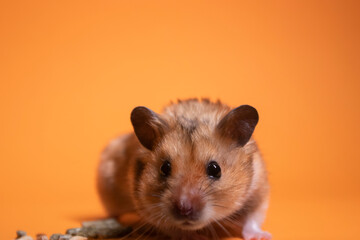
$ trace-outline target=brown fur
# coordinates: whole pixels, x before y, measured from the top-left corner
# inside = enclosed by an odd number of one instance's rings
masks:
[[[171,235],[187,234],[192,231],[203,232],[206,236],[207,226],[221,226],[222,231],[237,232],[247,215],[254,211],[268,198],[268,186],[265,166],[254,140],[250,139],[245,146],[240,147],[232,140],[223,136],[215,130],[221,119],[232,109],[218,101],[214,103],[206,99],[202,100],[190,99],[167,106],[160,117],[166,125],[166,131],[156,146],[151,151],[142,146],[133,133],[113,141],[103,153],[99,168],[98,181],[98,187],[101,199],[110,215],[118,215],[130,211],[135,211],[141,216],[143,220],[161,231]],[[174,200],[186,191],[190,191],[196,202],[203,210],[200,214],[199,220],[191,226],[183,226],[172,214],[171,210]],[[221,167],[222,174],[220,180],[210,180],[206,173],[206,166],[210,160],[215,160]],[[171,161],[171,175],[166,179],[160,173],[160,168],[164,161]]]

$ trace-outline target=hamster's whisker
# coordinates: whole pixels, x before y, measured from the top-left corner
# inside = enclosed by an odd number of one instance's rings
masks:
[[[233,229],[237,229],[242,227],[237,220],[238,219],[236,219],[232,216],[230,216],[224,219],[222,220],[228,224],[226,225],[230,225],[229,227]]]
[[[145,217],[140,216],[140,221],[141,223],[133,230],[128,234],[125,237],[124,235],[124,239],[128,238],[132,235],[134,234],[138,234],[139,231],[145,227],[145,228],[148,228],[141,231],[144,232],[148,231],[147,229],[152,228],[154,228],[148,223],[149,221],[145,219],[143,218]],[[155,215],[150,217],[149,220],[153,221],[158,220],[159,217],[163,217],[164,215],[164,214],[160,212]],[[142,211],[145,206],[144,206],[141,208],[136,209],[139,211]],[[150,209],[155,208],[160,206],[150,206]],[[143,235],[144,233],[140,234]]]
[[[228,207],[221,205],[217,204],[213,204],[211,205],[217,207],[221,208],[228,209]]]
[[[141,239],[144,235],[144,233],[145,235],[148,230],[149,232],[149,228],[153,228],[151,226],[147,225],[147,229],[138,236],[135,240]]]
[[[149,194],[148,196],[154,197],[161,198],[162,196],[158,194]]]
[[[129,233],[120,239],[127,239],[131,237],[133,235],[138,233],[138,231],[146,225],[149,223],[144,222],[142,223],[134,229]]]
[[[233,236],[231,234],[220,222],[213,218],[212,220],[226,233],[229,237]]]
[[[160,225],[162,220],[163,220],[164,216],[165,217],[167,216],[163,213],[159,212],[158,214],[148,217],[150,218],[147,219],[154,223],[154,225]]]
[[[147,232],[149,233],[146,233],[145,238],[142,240],[145,240],[149,238],[154,231],[156,229],[154,227],[150,226],[150,228]]]
[[[147,235],[147,238],[155,229],[155,227],[150,225],[147,220],[146,220],[142,218],[142,224],[138,225],[136,229],[131,232],[137,236],[136,240],[137,239],[141,239],[142,236]],[[129,235],[128,237],[130,237]]]
[[[205,189],[203,191],[205,194],[211,185],[212,185],[211,182],[205,187]],[[211,190],[211,189],[210,188],[210,190]]]
[[[159,207],[163,204],[159,203],[152,203],[150,204],[145,204],[140,207],[137,207],[136,210],[140,211],[151,210],[155,208]]]
[[[174,194],[174,190],[170,188],[167,188],[167,192],[168,190],[173,196]]]
[[[200,193],[201,191],[203,186],[206,179],[203,179],[201,182],[199,189]]]
[[[204,196],[207,196],[218,193],[218,192],[229,191],[233,189],[234,188],[236,188],[243,185],[244,184],[236,184],[220,189],[209,189],[209,191],[204,191]]]
[[[165,217],[166,219],[166,216],[163,212],[158,220],[159,224],[161,224],[161,223],[164,219]]]
[[[212,236],[212,239],[219,239],[219,236],[217,235],[215,230],[211,223],[209,221],[208,226],[208,228]]]

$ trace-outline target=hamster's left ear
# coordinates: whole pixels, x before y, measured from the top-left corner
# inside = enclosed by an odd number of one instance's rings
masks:
[[[247,105],[242,105],[230,111],[217,125],[216,130],[223,136],[231,139],[237,142],[238,146],[244,146],[248,142],[251,137],[256,125],[257,125],[259,118],[257,111],[254,107]]]

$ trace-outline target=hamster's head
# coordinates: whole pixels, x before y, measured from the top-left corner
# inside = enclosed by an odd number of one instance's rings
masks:
[[[199,230],[214,222],[227,218],[241,209],[246,199],[251,182],[253,172],[251,155],[247,152],[247,146],[258,120],[258,113],[252,106],[244,105],[229,111],[222,111],[204,116],[200,113],[187,116],[160,116],[146,107],[137,107],[132,111],[131,118],[135,133],[142,146],[134,167],[135,176],[133,192],[134,201],[140,215],[145,221],[160,228],[190,230]]]

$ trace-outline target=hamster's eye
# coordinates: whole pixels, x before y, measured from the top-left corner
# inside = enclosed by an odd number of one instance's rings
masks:
[[[171,171],[171,163],[169,161],[165,161],[162,165],[160,169],[161,170],[161,174],[166,177],[170,175]]]
[[[221,176],[221,169],[217,162],[215,161],[211,161],[207,166],[207,174],[210,178],[215,179],[215,180],[220,178]]]

